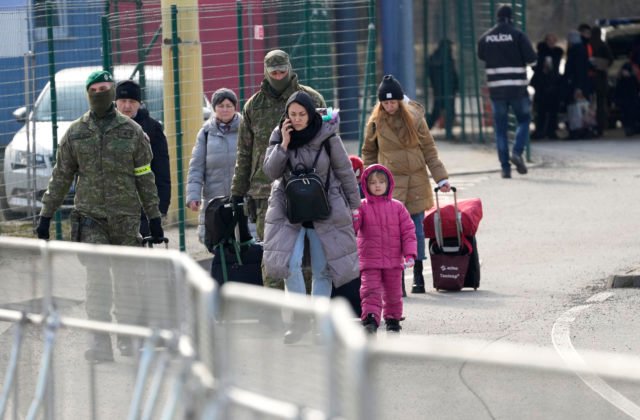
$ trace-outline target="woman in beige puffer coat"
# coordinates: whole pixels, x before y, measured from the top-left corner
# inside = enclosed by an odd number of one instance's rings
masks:
[[[414,281],[412,293],[424,293],[423,262],[426,258],[424,232],[422,223],[424,218],[425,211],[434,205],[432,190],[429,178],[429,171],[443,192],[449,191],[448,174],[438,155],[437,149],[424,117],[424,108],[416,102],[406,100],[400,83],[391,75],[385,75],[378,89],[379,103],[375,106],[365,128],[365,137],[361,153],[365,166],[378,163],[387,167],[393,175],[395,182],[393,198],[403,202],[414,221],[418,243],[418,255],[414,269]]]

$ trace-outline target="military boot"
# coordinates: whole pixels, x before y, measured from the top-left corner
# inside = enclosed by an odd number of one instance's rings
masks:
[[[422,273],[423,269],[423,260],[416,260],[413,269],[414,281],[411,292],[414,294],[424,294],[425,292],[424,278]]]
[[[109,362],[114,361],[111,339],[109,335],[110,334],[103,333],[99,334],[94,334],[91,341],[89,349],[85,351],[84,356],[86,360],[92,363]]]

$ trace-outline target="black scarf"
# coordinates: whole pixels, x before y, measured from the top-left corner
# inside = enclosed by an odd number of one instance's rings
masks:
[[[285,112],[281,119],[279,126],[282,130],[282,125],[285,119],[288,118],[288,109],[291,103],[295,102],[304,107],[310,119],[309,124],[304,129],[299,131],[293,130],[290,135],[292,137],[288,147],[290,149],[296,149],[310,142],[315,137],[322,127],[322,117],[316,110],[315,106],[311,97],[305,91],[297,91],[291,95],[286,104]]]

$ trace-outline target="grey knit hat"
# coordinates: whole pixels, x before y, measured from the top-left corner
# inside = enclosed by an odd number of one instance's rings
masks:
[[[226,99],[228,99],[232,102],[235,107],[237,107],[237,102],[238,102],[236,94],[230,89],[226,88],[220,88],[214,92],[211,98],[211,102],[213,107],[214,107]]]

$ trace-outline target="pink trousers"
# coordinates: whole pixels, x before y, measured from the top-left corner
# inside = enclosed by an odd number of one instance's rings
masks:
[[[403,313],[402,290],[402,268],[391,268],[389,269],[370,269],[361,271],[361,285],[360,292],[362,312],[361,318],[364,320],[370,313],[374,315],[379,325],[382,318],[387,319],[395,319],[400,320]]]

